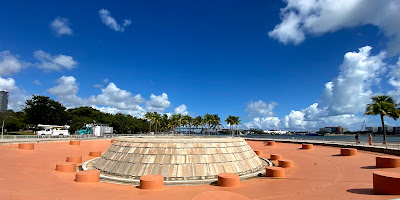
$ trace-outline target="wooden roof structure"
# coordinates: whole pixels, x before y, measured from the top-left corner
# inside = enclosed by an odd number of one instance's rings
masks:
[[[107,150],[94,164],[94,168],[100,170],[102,174],[115,176],[123,178],[139,179],[142,175],[159,174],[164,176],[166,180],[199,180],[216,178],[219,173],[234,173],[240,175],[244,175],[264,169],[264,163],[254,152],[244,139],[240,138],[221,137],[183,136],[147,136],[143,137],[120,137],[115,140]]]

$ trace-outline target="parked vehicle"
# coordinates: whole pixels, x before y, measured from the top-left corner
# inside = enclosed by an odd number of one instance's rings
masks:
[[[39,124],[37,127],[42,129],[40,131],[36,131],[35,133],[36,135],[45,136],[45,135],[52,136],[64,136],[69,135],[69,134],[68,130],[70,126],[68,125],[61,126],[57,125],[45,125]]]
[[[99,124],[91,123],[89,124],[85,124],[85,126],[81,128],[78,132],[79,135],[93,134],[96,136],[100,136],[104,134],[112,134],[113,132],[113,128],[106,124]]]

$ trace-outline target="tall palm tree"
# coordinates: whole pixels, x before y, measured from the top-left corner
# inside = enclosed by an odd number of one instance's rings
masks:
[[[230,127],[231,136],[233,136],[232,126],[234,123],[234,116],[228,115],[228,116],[225,120],[225,121]]]
[[[155,122],[155,134],[157,134],[157,126],[160,124],[161,116],[159,113],[155,112],[154,112],[152,116],[152,120],[154,124]]]
[[[365,115],[380,115],[382,124],[383,134],[383,144],[386,144],[386,133],[384,120],[384,116],[390,117],[396,120],[400,117],[398,105],[399,107],[399,104],[395,103],[393,97],[386,95],[377,95],[379,96],[374,96],[371,98],[372,102],[371,104],[367,104],[366,110],[364,114]]]
[[[193,125],[196,129],[201,125],[203,120],[201,116],[198,116],[194,118],[193,121]]]
[[[164,132],[166,132],[168,128],[169,120],[168,116],[167,114],[163,114],[160,120],[160,130]]]
[[[217,114],[213,114],[211,117],[211,126],[212,128],[215,132],[217,135],[217,130],[221,124],[219,123],[221,122],[220,119]]]
[[[186,127],[190,130],[188,131],[191,132],[190,128],[192,124],[193,119],[192,118],[191,116],[187,115],[186,115],[182,117],[182,126]]]
[[[212,119],[212,116],[211,115],[207,113],[207,114],[204,115],[202,124],[203,126],[207,126],[207,131],[210,135],[210,129],[209,131]]]
[[[148,122],[149,120],[149,133],[151,133],[151,126],[153,122],[152,123],[153,113],[151,112],[147,112],[144,117],[143,119],[147,120]]]
[[[238,125],[242,123],[240,123],[241,119],[240,121],[239,117],[233,116],[233,124],[236,125],[237,135],[239,135],[239,132]]]
[[[179,125],[179,116],[175,114],[176,115],[172,115],[169,122],[169,126],[171,127],[174,132],[175,132],[176,127],[180,126]]]

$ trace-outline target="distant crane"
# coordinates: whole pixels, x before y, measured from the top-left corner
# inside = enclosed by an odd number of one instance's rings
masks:
[[[361,126],[360,131],[361,133],[363,129],[366,125],[365,124],[366,119],[365,121],[365,118]],[[364,130],[365,130],[365,129],[364,128]]]

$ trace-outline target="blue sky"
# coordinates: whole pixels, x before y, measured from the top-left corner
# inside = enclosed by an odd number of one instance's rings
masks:
[[[156,1],[84,2],[72,1],[43,3],[16,1],[3,2],[0,11],[0,89],[10,90],[10,108],[18,111],[25,100],[36,94],[50,96],[68,107],[91,106],[106,112],[115,113],[120,112],[140,117],[148,110],[171,114],[180,113],[194,116],[215,113],[224,119],[229,115],[241,116],[242,126],[267,129],[315,130],[320,127],[341,125],[358,131],[364,119],[369,126],[380,125],[379,117],[363,117],[362,113],[373,94],[390,94],[400,102],[400,1],[356,0],[348,1],[289,0],[285,1],[203,1],[199,2],[183,1]],[[399,122],[388,120],[389,124],[399,126]]]

